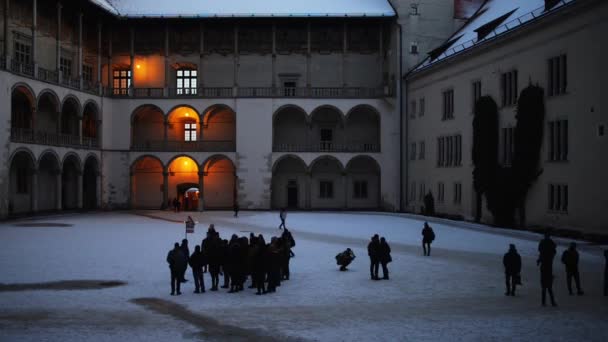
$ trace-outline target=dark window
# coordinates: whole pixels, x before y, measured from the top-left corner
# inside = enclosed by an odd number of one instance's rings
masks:
[[[410,152],[410,160],[416,160],[416,143],[411,143]]]
[[[113,95],[128,95],[128,90],[131,85],[131,70],[121,69],[123,70],[113,70]]]
[[[549,121],[549,157],[548,155],[550,161],[568,161],[568,120]]]
[[[502,102],[502,106],[508,106],[517,104],[518,92],[518,74],[517,70],[514,70],[509,72],[501,74],[501,82]]]
[[[367,181],[354,181],[354,198],[361,199],[369,198],[368,197],[368,185]]]
[[[177,72],[177,95],[197,95],[197,70],[191,69],[178,69]]]
[[[319,186],[320,184],[320,198],[327,198],[325,199],[333,198],[333,182],[331,181],[320,181]]]
[[[422,201],[424,200],[425,192],[425,183],[423,182],[420,183],[419,196],[419,200]]]
[[[420,145],[419,150],[419,155],[418,159],[420,160],[424,160],[425,158],[425,143],[426,142],[422,141],[418,144]]]
[[[332,146],[333,136],[333,130],[331,129],[321,129],[320,131],[321,145],[321,150],[331,150]]]
[[[474,110],[475,105],[481,96],[481,81],[476,81],[472,83],[472,103],[473,103],[472,107]]]
[[[566,92],[567,84],[567,59],[566,55],[562,55],[548,59],[548,95],[552,96],[564,94]]]
[[[410,201],[414,201],[416,198],[416,183],[414,182],[412,182],[410,188]]]
[[[511,166],[512,160],[514,153],[514,127],[509,127],[507,128],[502,128],[502,162],[504,166]]]
[[[410,102],[410,118],[414,119],[416,116],[416,110],[417,102],[414,100]]]
[[[296,95],[296,82],[292,81],[288,82],[284,82],[284,96],[288,97],[292,97]]]
[[[440,137],[439,136],[437,146],[438,150],[437,155],[437,167],[445,167],[460,166],[462,162],[462,142],[461,135],[456,135],[452,136]]]
[[[90,82],[92,82],[93,78],[92,76],[93,74],[93,67],[89,65],[83,65],[82,75],[83,81]]]
[[[441,182],[439,182],[438,185],[438,192],[437,190],[438,195],[438,199],[437,199],[439,203],[443,203],[444,201],[444,184]]]
[[[425,112],[425,98],[421,98],[420,100],[419,109],[418,113],[420,117],[424,116]]]
[[[454,183],[454,196],[453,200],[454,204],[461,204],[462,194],[461,192],[462,188],[462,184],[460,183]]]
[[[561,212],[565,213],[568,209],[568,185],[562,184],[549,184],[548,191],[548,209],[551,211]]]
[[[454,92],[453,90],[443,91],[443,113],[442,120],[446,120],[455,118],[454,117]]]
[[[14,32],[15,37],[14,44],[14,57],[16,62],[20,64],[30,64],[32,60],[31,51],[32,42],[32,38],[17,32]]]
[[[72,60],[67,58],[61,57],[60,60],[60,69],[62,73],[62,77],[65,79],[69,79],[71,77],[72,73]]]

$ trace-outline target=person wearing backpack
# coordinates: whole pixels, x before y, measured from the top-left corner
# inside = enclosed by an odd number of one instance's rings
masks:
[[[431,250],[431,244],[434,240],[435,238],[435,234],[433,230],[428,224],[429,223],[425,222],[424,227],[422,231],[423,241],[422,239],[423,251],[425,256],[430,256]]]

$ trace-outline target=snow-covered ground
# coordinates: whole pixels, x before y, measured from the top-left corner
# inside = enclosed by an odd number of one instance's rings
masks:
[[[560,245],[555,263],[557,308],[540,306],[539,274],[535,265],[538,236],[530,233],[502,231],[476,226],[471,229],[432,223],[437,236],[431,257],[422,256],[420,237],[422,221],[393,215],[369,213],[288,213],[287,223],[297,241],[291,266],[293,276],[273,294],[255,297],[253,289],[232,295],[223,291],[194,294],[192,281],[184,284],[181,297],[169,296],[169,272],[165,259],[168,250],[184,236],[184,225],[127,213],[97,213],[93,214],[58,216],[0,224],[0,283],[9,284],[93,279],[126,281],[126,285],[112,288],[62,291],[38,290],[11,292],[0,289],[0,341],[136,341],[201,340],[208,341],[245,340],[396,341],[525,340],[608,341],[608,298],[601,296],[604,264],[601,248],[582,244],[581,253],[582,282],[586,296],[567,296],[564,270],[558,259],[565,247]],[[195,234],[188,235],[191,247],[200,243],[208,225],[213,222],[224,238],[234,234],[262,233],[266,238],[279,233],[277,212],[243,212],[235,219],[230,212],[206,212],[192,215],[199,222]],[[366,246],[370,236],[375,233],[385,236],[392,247],[391,281],[370,281]],[[510,243],[515,243],[523,258],[523,286],[518,289],[517,297],[505,297],[501,260]],[[358,257],[346,272],[339,272],[333,256],[350,246]],[[151,211],[144,214],[175,220],[185,220],[185,214]],[[16,225],[35,222],[66,223],[71,227],[25,227]]]

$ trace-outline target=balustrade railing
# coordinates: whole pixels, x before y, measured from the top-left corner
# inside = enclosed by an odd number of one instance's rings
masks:
[[[320,143],[306,144],[285,144],[279,143],[273,145],[273,152],[330,152],[337,153],[341,152],[348,153],[376,153],[380,152],[380,145],[373,143],[345,143],[321,142]]]
[[[58,80],[58,72],[39,67],[38,70],[38,75],[37,75],[39,80],[47,82],[51,82],[56,83]]]
[[[34,76],[34,64],[32,63],[23,63],[16,60],[11,60],[11,71],[15,72],[16,73],[21,74],[32,77]]]
[[[2,55],[0,57],[0,68],[1,70],[5,70],[6,68],[6,56]]]
[[[131,150],[138,151],[155,151],[160,152],[165,151],[172,152],[176,151],[193,152],[232,152],[236,151],[236,145],[235,141],[171,141],[157,140],[155,141],[150,141],[134,142],[132,145]]]
[[[31,129],[19,128],[11,128],[11,142],[27,143],[43,145],[47,145],[82,148],[99,148],[99,141],[97,138],[89,137],[82,137],[74,135],[64,134],[60,134],[49,132],[39,131],[35,131]]]
[[[162,88],[134,88],[133,91],[133,97],[138,98],[160,98],[164,97],[164,89]]]

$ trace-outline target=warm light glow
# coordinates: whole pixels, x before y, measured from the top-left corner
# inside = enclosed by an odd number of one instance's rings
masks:
[[[189,117],[189,113],[187,111],[185,114],[186,117]]]
[[[136,67],[138,69],[140,69],[141,68],[140,64],[137,64]]]
[[[184,161],[184,165],[188,165],[188,161]]]

